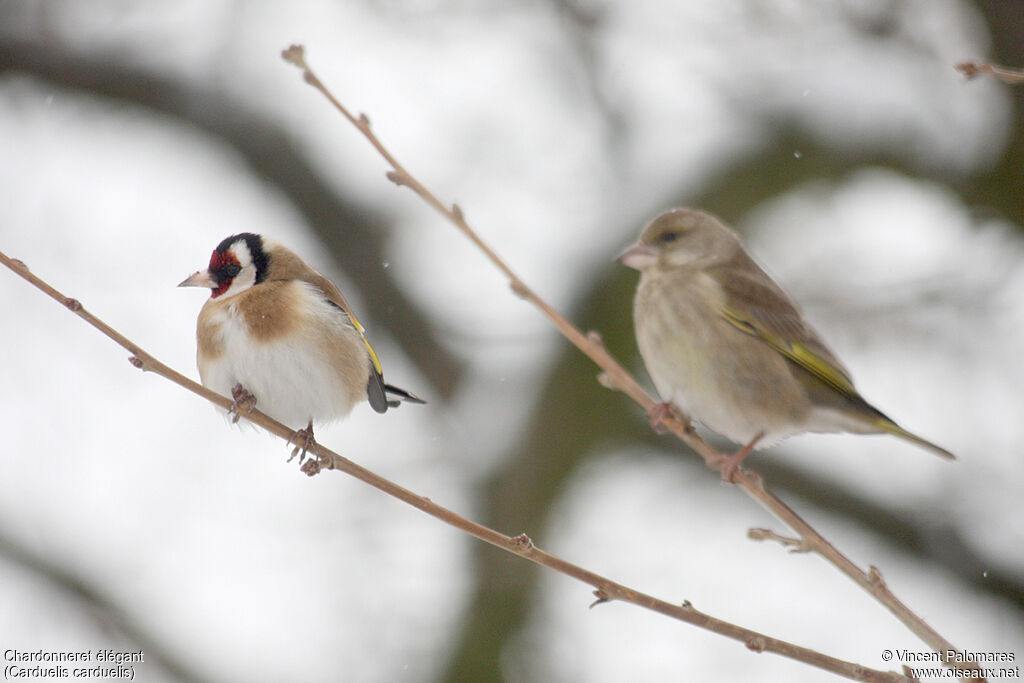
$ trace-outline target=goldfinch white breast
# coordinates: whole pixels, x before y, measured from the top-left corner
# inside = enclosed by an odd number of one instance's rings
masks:
[[[309,425],[309,439],[312,440],[312,422],[322,423],[346,417],[356,403],[366,399],[374,410],[382,413],[404,401],[424,403],[422,399],[384,382],[378,358],[369,344],[361,327],[338,288],[286,247],[257,234],[243,233],[226,238],[214,249],[207,270],[196,272],[178,286],[209,287],[213,293],[200,312],[197,327],[197,363],[203,385],[218,393],[258,407],[261,411],[289,426]]]

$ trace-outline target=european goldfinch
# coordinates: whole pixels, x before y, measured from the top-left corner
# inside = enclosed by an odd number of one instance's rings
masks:
[[[381,413],[403,401],[423,404],[422,398],[384,382],[380,363],[354,314],[338,288],[289,249],[258,234],[242,233],[225,238],[212,253],[208,268],[186,278],[179,286],[209,287],[213,292],[199,313],[197,328],[197,362],[202,384],[213,391],[234,397],[233,411],[258,405],[261,411],[287,425],[309,425],[295,433],[303,454],[314,445],[312,425],[346,417],[357,402],[366,399],[374,410]]]
[[[906,430],[863,399],[855,388],[849,373],[804,318],[790,297],[748,255],[736,234],[713,216],[693,209],[675,209],[658,216],[644,228],[638,241],[621,254],[618,261],[641,272],[634,303],[635,334],[643,361],[663,401],[651,414],[652,424],[673,407],[744,447],[722,463],[722,477],[728,481],[744,457],[754,448],[768,446],[789,436],[806,432],[886,433],[905,439],[949,459],[953,454]]]

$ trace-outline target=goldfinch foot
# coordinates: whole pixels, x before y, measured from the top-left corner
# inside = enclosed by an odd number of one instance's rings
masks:
[[[717,465],[720,469],[722,480],[728,483],[734,483],[734,476],[743,460],[751,453],[756,445],[764,435],[763,432],[758,434],[745,446],[730,456],[721,455],[711,461],[711,465]]]
[[[244,408],[246,415],[250,414],[256,405],[256,398],[239,383],[232,388],[232,392],[233,402],[228,412],[232,417],[232,422],[237,423],[240,418],[240,411]]]
[[[322,469],[332,469],[329,461],[325,459],[321,459],[321,457],[318,453],[315,457],[308,458],[300,467],[300,471],[311,477],[317,475]]]
[[[312,422],[310,422],[306,428],[297,430],[289,440],[288,444],[294,444],[294,447],[288,460],[288,462],[297,457],[301,465],[304,461],[307,453],[311,451],[315,455],[319,458],[319,448],[314,436]]]
[[[668,431],[661,421],[668,416],[686,425],[688,430],[690,429],[690,420],[681,410],[672,403],[668,402],[662,402],[654,405],[648,412],[651,427],[657,434],[663,434]]]

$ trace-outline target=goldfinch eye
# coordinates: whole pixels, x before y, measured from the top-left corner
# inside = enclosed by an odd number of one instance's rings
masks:
[[[232,279],[238,275],[241,269],[240,265],[231,264],[222,267],[217,272],[218,277],[223,280],[228,280]]]

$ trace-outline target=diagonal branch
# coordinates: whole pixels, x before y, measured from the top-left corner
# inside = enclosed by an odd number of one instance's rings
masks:
[[[907,683],[910,679],[896,673],[867,668],[724,621],[697,610],[687,601],[681,604],[672,604],[628,587],[540,549],[524,534],[511,537],[468,519],[367,469],[317,443],[317,457],[306,460],[301,469],[310,476],[326,469],[341,471],[450,525],[494,546],[592,586],[597,599],[595,604],[616,600],[639,606],[741,642],[753,652],[772,652],[859,681],[886,683]],[[0,252],[1,263],[64,306],[131,353],[130,362],[137,368],[157,374],[225,409],[231,409],[232,401],[204,387],[161,362],[89,311],[76,299],[68,297],[31,272],[25,264]],[[254,408],[251,412],[241,411],[241,416],[291,443],[297,433]]]
[[[76,49],[56,41],[39,42],[20,40],[5,34],[0,35],[0,73],[23,73],[56,86],[141,107],[172,118],[220,141],[241,155],[253,173],[271,183],[284,194],[318,236],[343,272],[364,292],[364,322],[387,319],[394,338],[439,395],[448,399],[457,387],[465,368],[425,321],[424,314],[406,298],[388,270],[380,268],[386,231],[381,229],[382,218],[365,203],[339,191],[319,177],[310,156],[299,149],[282,126],[241,99],[233,98],[222,89],[187,81],[136,65],[126,64],[122,54]]]
[[[657,403],[622,366],[608,353],[597,334],[586,334],[574,326],[524,283],[498,254],[471,228],[458,204],[446,205],[404,168],[375,135],[366,115],[353,116],[307,66],[302,45],[293,45],[282,52],[282,57],[302,70],[304,80],[322,93],[341,114],[356,127],[392,168],[386,176],[396,184],[407,186],[444,216],[472,241],[509,280],[513,291],[539,308],[569,341],[598,365],[606,377],[605,384],[626,394],[648,412]],[[733,480],[743,491],[760,503],[799,535],[801,546],[822,556],[872,595],[923,641],[936,652],[958,651],[953,645],[894,595],[876,568],[872,567],[867,573],[837,549],[787,505],[765,489],[762,478],[755,473],[738,470]],[[661,423],[702,457],[711,469],[721,468],[722,457],[695,434],[691,427],[669,416],[664,416]],[[974,661],[955,664],[964,671],[979,668]]]

